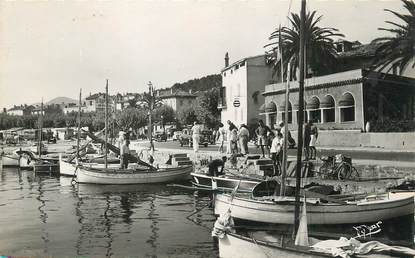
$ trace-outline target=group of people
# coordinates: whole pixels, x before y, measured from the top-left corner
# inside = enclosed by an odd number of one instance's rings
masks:
[[[259,146],[262,152],[262,156],[265,157],[266,151],[269,151],[270,156],[273,161],[274,165],[280,165],[282,161],[283,155],[283,147],[285,143],[284,137],[288,136],[287,137],[287,144],[291,146],[294,141],[291,136],[290,131],[285,126],[283,121],[279,122],[276,130],[274,131],[269,128],[261,119],[256,130],[257,140],[258,147]],[[318,136],[318,128],[314,125],[312,119],[304,125],[304,144],[305,160],[316,159],[317,150],[316,149],[316,143]]]
[[[215,130],[214,136],[216,140],[219,144],[218,153],[225,153],[225,143],[227,140],[226,153],[232,155],[239,154],[239,153],[243,155],[249,154],[248,146],[248,142],[250,137],[249,129],[245,124],[241,124],[239,128],[229,120],[227,122],[228,125],[226,129],[224,125],[220,122],[218,130]]]

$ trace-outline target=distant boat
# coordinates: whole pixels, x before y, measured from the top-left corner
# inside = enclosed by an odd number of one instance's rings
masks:
[[[323,225],[346,224],[351,224],[373,222],[414,214],[414,197],[402,198],[394,198],[388,199],[386,195],[379,199],[372,199],[368,198],[357,201],[350,201],[342,203],[323,203],[317,198],[307,198],[308,224]],[[239,197],[237,196],[232,197],[228,194],[218,194],[215,199],[215,214],[219,215],[224,213],[232,206],[232,216],[238,219],[256,222],[278,224],[292,224],[294,215],[295,201],[294,197],[282,196],[276,196],[271,199]]]
[[[193,165],[188,166],[170,167],[160,168],[155,170],[147,169],[129,169],[93,168],[79,165],[76,175],[78,183],[105,184],[138,184],[161,183],[165,183],[190,179],[189,178],[190,174],[193,170]]]

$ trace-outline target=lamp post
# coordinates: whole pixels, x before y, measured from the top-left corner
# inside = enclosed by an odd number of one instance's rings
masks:
[[[163,130],[163,134],[165,134],[164,120],[164,116],[162,114],[161,116],[161,123]]]

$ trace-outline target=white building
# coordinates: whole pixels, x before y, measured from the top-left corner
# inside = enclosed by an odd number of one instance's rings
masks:
[[[266,65],[265,55],[261,55],[244,58],[230,65],[229,64],[229,60],[228,53],[226,53],[225,60],[225,68],[221,70],[222,80],[222,87],[220,92],[219,105],[218,107],[221,111],[221,121],[226,127],[226,122],[229,120],[238,126],[243,123],[244,124],[251,125],[257,123],[260,118],[258,116],[258,111],[260,107],[264,102],[264,98],[261,93],[264,91],[265,85],[269,84],[272,78],[272,68]]]

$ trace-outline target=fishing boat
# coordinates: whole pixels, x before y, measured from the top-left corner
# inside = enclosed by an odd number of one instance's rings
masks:
[[[67,176],[75,176],[76,166],[77,166],[75,161],[70,162],[68,161],[63,159],[61,155],[59,157],[59,167],[60,175]],[[86,160],[78,161],[78,164],[82,165],[86,167],[101,168],[105,168],[105,164],[101,161],[102,157],[99,157],[101,158],[97,160],[93,159],[95,158]],[[108,167],[114,169],[119,168],[120,164],[119,159],[110,159],[109,162]]]
[[[126,169],[96,168],[79,165],[76,174],[77,182],[81,183],[102,184],[137,184],[160,183],[164,183],[187,180],[190,174],[193,170],[193,166],[171,167],[160,168],[155,170],[147,169]]]
[[[319,198],[307,198],[306,200],[308,215],[308,224],[325,225],[352,224],[375,222],[404,216],[414,214],[414,210],[415,206],[413,197],[399,198],[389,198],[385,194],[380,197],[375,199],[367,198],[355,201],[349,201],[342,203],[336,203],[324,202]],[[227,194],[218,194],[215,199],[215,214],[222,214],[232,207],[232,216],[237,219],[264,223],[281,224],[293,224],[293,220],[295,207],[295,198],[288,196],[277,196],[270,198],[253,198],[233,196]]]
[[[409,248],[398,246],[390,246],[382,244],[376,241],[372,241],[367,243],[362,243],[356,240],[352,241],[343,239],[337,241],[329,240],[332,245],[337,243],[344,246],[349,241],[356,245],[360,243],[359,247],[352,256],[340,256],[340,253],[335,254],[334,251],[341,252],[341,248],[331,248],[324,249],[320,247],[324,241],[315,240],[314,245],[310,246],[302,246],[288,243],[286,244],[282,243],[280,235],[275,236],[271,234],[260,234],[263,232],[258,232],[255,234],[245,235],[227,232],[224,237],[219,239],[219,256],[222,258],[248,258],[253,257],[258,258],[281,257],[288,258],[309,257],[307,258],[328,257],[376,257],[380,258],[393,257],[414,257],[415,251]],[[286,235],[286,240],[290,237]],[[372,252],[365,252],[369,250]]]
[[[254,178],[251,178],[233,175],[215,176],[210,176],[206,174],[202,173],[191,173],[192,180],[192,184],[197,187],[204,188],[211,190],[215,190],[227,192],[233,191],[237,185],[238,192],[252,192],[256,185],[258,185],[262,180]]]
[[[2,166],[5,167],[19,167],[19,155],[15,154],[17,153],[13,153],[11,154],[3,154],[2,157]]]

